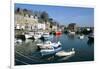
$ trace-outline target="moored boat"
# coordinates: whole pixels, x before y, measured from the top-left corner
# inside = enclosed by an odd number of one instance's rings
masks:
[[[33,36],[29,34],[25,34],[25,38],[27,39],[32,37]]]
[[[60,42],[54,43],[51,42],[51,41],[47,41],[44,43],[37,44],[37,45],[40,49],[40,51],[43,57],[45,55],[53,54],[61,50],[62,49],[61,44]]]
[[[37,32],[34,34],[34,38],[37,39],[41,38],[41,37],[43,34],[43,32]]]
[[[84,39],[84,35],[79,35],[79,39]]]
[[[50,37],[49,33],[43,33],[42,37],[43,36],[45,38],[49,38]]]
[[[75,31],[70,31],[69,29],[68,33],[69,31],[69,34],[75,35]]]
[[[14,43],[22,43],[22,40],[20,39],[14,39]]]
[[[38,43],[37,46],[41,46],[44,47],[49,45],[55,47],[57,47],[61,45],[60,41],[56,42],[46,41],[43,43]]]
[[[61,35],[63,33],[61,31],[57,31],[56,34],[57,35]]]
[[[24,33],[22,34],[26,36],[25,37],[26,39],[31,38],[33,37],[34,33],[35,32],[27,32],[29,33]]]

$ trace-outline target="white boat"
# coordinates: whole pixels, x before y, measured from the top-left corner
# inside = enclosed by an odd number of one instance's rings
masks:
[[[38,35],[34,35],[35,40],[36,39],[38,39],[42,36]]]
[[[75,32],[70,32],[70,34],[75,34]]]
[[[35,32],[29,32],[27,33],[21,33],[26,36],[24,37],[27,39],[33,37],[34,33]]]
[[[22,43],[22,40],[20,39],[14,39],[14,43]]]
[[[70,35],[71,34],[75,35],[75,32],[73,31],[68,31]]]
[[[34,34],[34,38],[37,39],[41,38],[41,37],[43,34],[43,32],[37,32]]]
[[[48,46],[44,48],[42,47],[40,51],[43,57],[45,55],[52,54],[54,52],[54,48],[50,46]]]
[[[60,42],[54,43],[51,42],[51,41],[47,41],[44,43],[37,44],[37,46],[39,46],[41,54],[42,54],[42,56],[50,54],[53,54],[57,52],[62,49],[61,44]]]
[[[47,41],[43,43],[38,43],[37,46],[45,47],[46,46],[50,46],[57,47],[61,45],[60,41],[56,42]]]
[[[56,48],[52,47],[50,48],[41,48],[41,50],[40,51],[42,56],[53,54],[54,54],[62,49],[61,47],[54,49]]]
[[[79,37],[80,39],[84,39],[84,35],[79,35]]]
[[[25,38],[28,39],[26,38],[31,38],[33,36],[29,34],[25,34]]]
[[[57,52],[55,55],[61,57],[63,57],[75,54],[75,51],[73,47],[72,50],[68,52],[62,51]]]
[[[42,35],[45,39],[46,38],[50,37],[49,33],[45,33]]]

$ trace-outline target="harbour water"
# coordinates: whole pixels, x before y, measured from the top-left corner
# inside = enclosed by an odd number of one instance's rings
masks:
[[[75,54],[71,56],[63,57],[58,57],[54,55],[41,56],[41,54],[36,45],[39,41],[40,40],[31,40],[27,39],[27,40],[21,43],[16,43],[15,46],[15,65],[25,65],[30,64],[28,65],[33,64],[37,64],[52,63],[57,63],[68,62],[72,62],[87,61],[93,61],[94,59],[94,42],[90,41],[87,35],[86,37],[85,35],[84,39],[80,39],[79,40],[78,35],[64,34],[63,34],[59,36],[54,36],[53,39],[50,40],[55,41],[60,41],[62,45],[60,46],[62,46],[62,50],[66,51],[70,51],[73,47],[75,50]]]

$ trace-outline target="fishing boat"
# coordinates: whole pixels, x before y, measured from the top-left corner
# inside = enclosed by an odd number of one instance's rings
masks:
[[[61,50],[62,49],[61,44],[60,42],[55,43],[57,42],[55,42],[47,41],[44,43],[40,43],[36,45],[40,48],[40,51],[43,57],[45,55],[53,54]]]
[[[72,50],[68,52],[64,51],[60,51],[55,54],[57,56],[62,57],[69,56],[75,54],[75,51],[73,47]]]

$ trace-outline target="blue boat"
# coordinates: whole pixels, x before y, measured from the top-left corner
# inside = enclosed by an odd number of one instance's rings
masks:
[[[60,42],[56,42],[58,43],[54,42],[53,43],[50,41],[46,41],[45,43],[37,44],[40,48],[40,51],[42,56],[47,55],[54,54],[62,49],[61,44]]]

